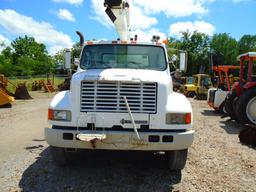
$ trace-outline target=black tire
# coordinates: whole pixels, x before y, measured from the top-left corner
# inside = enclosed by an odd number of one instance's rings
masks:
[[[195,96],[195,92],[193,92],[189,91],[186,95],[187,97],[192,98]]]
[[[188,149],[184,149],[186,150],[179,150],[166,152],[166,154],[168,157],[168,166],[171,171],[177,171],[182,170],[185,166],[187,158]]]
[[[233,91],[232,92],[227,94],[224,105],[225,105],[224,107],[227,114],[228,115],[229,115],[231,119],[235,120],[236,118],[235,112],[233,108],[233,103],[235,99],[237,96],[236,97],[236,93],[237,92]]]
[[[247,123],[256,125],[256,121],[255,112],[252,113],[255,115],[253,115],[249,113],[251,112],[247,111],[250,106],[247,105],[250,105],[253,101],[255,102],[256,97],[256,88],[253,88],[248,90],[241,95],[237,103],[238,109],[237,113],[240,114],[237,116],[240,123],[245,124]],[[255,104],[254,102],[254,106]]]
[[[66,152],[65,148],[56,147],[50,146],[51,155],[54,163],[59,166],[63,166],[67,165],[71,163],[71,154],[68,152]]]

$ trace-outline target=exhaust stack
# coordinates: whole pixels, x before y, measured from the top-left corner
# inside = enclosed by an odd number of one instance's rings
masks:
[[[78,31],[76,31],[77,34],[80,38],[80,46],[83,46],[84,42],[84,37],[82,33]]]

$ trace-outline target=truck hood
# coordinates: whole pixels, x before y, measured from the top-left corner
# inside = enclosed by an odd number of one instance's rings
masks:
[[[74,74],[72,79],[76,81],[87,80],[99,80],[118,81],[133,81],[154,82],[166,82],[170,79],[170,75],[165,71],[146,70],[128,69],[88,69],[90,70],[81,71]]]

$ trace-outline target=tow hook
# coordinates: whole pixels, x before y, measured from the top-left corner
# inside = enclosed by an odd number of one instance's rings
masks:
[[[105,133],[95,132],[93,133],[90,131],[91,132],[87,131],[82,131],[84,132],[79,132],[81,133],[77,134],[76,138],[81,141],[90,142],[93,148],[94,148],[95,150],[96,146],[97,141],[101,141],[106,139],[106,135]]]

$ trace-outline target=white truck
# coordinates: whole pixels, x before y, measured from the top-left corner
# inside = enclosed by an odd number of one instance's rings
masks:
[[[120,36],[120,40],[114,41],[82,42],[83,46],[77,72],[72,77],[70,90],[59,92],[53,99],[49,107],[48,114],[49,123],[53,126],[45,129],[45,133],[46,141],[50,146],[53,159],[56,163],[62,165],[70,162],[70,157],[77,149],[98,150],[148,151],[157,152],[164,152],[169,158],[168,165],[171,170],[180,170],[184,168],[187,157],[187,152],[193,141],[194,137],[194,130],[192,130],[192,125],[193,117],[191,105],[184,95],[173,92],[173,85],[170,75],[166,45],[159,42],[157,37],[154,42],[141,43],[129,38],[129,27],[125,27],[129,21],[129,3],[125,1],[109,1],[105,0],[106,11],[115,25]]]

